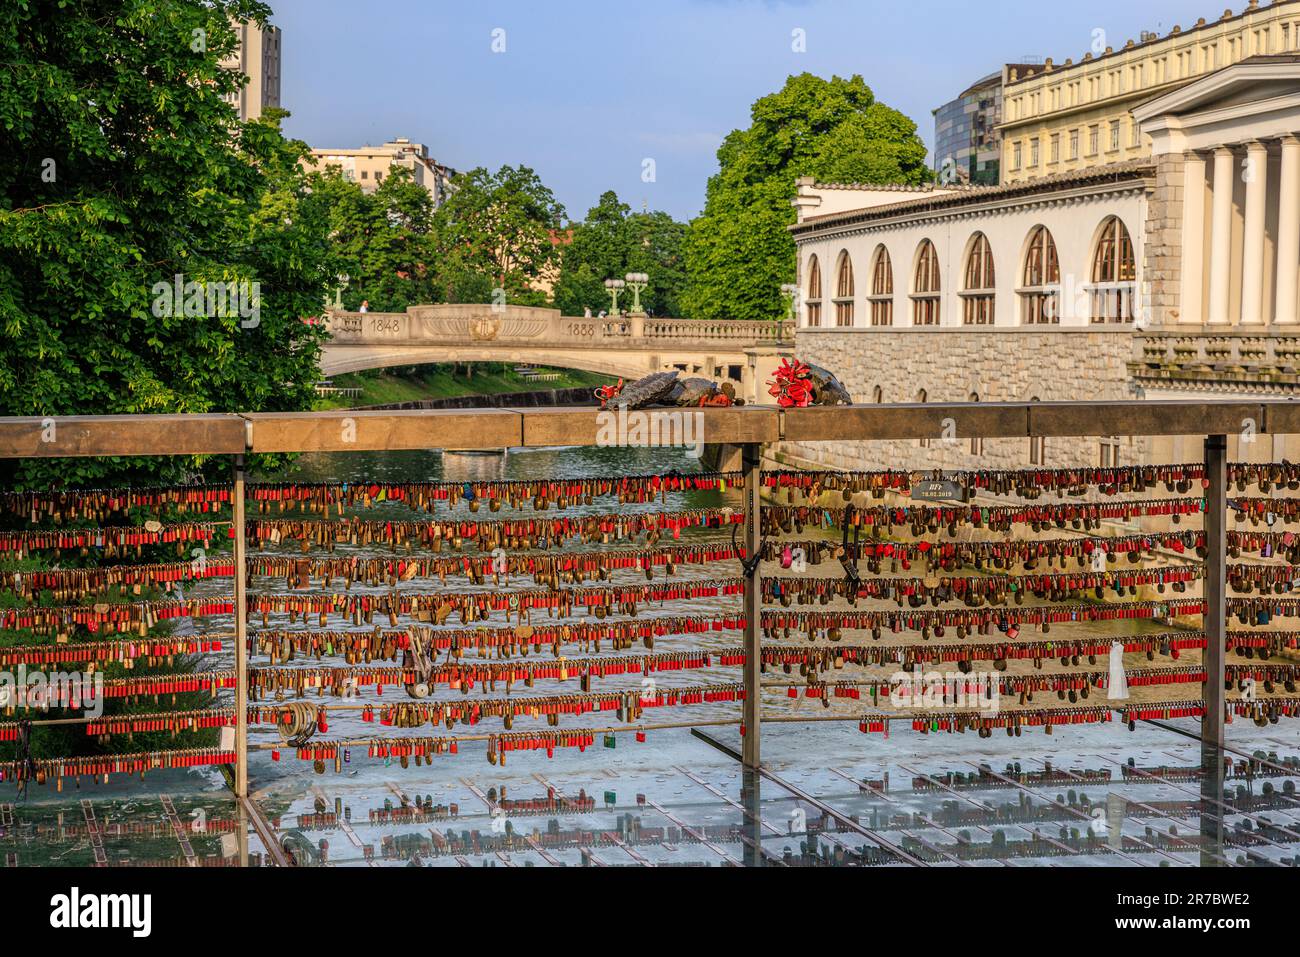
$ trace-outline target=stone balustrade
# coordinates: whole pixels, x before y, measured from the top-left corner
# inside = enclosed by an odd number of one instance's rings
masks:
[[[1135,332],[1129,370],[1134,381],[1147,385],[1158,384],[1203,390],[1211,390],[1222,386],[1247,384],[1271,391],[1290,393],[1300,391],[1300,332],[1279,332],[1269,328],[1238,328],[1168,326],[1144,329]]]
[[[793,324],[742,320],[719,321],[682,319],[645,319],[645,334],[647,338],[699,339],[777,343],[792,343],[794,338]]]
[[[642,316],[610,317],[568,317],[553,309],[516,306],[460,305],[417,305],[401,313],[328,311],[324,323],[334,342],[341,344],[505,343],[512,344],[562,343],[567,347],[607,348],[611,343],[630,344],[648,341],[661,346],[667,341],[675,343],[717,343],[739,347],[792,343],[794,331],[790,324],[758,321],[715,321],[649,318]]]

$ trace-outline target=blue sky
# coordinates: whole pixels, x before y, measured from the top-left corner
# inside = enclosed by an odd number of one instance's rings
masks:
[[[721,138],[734,128],[748,126],[752,101],[781,87],[788,74],[806,71],[824,76],[862,74],[879,99],[912,117],[929,146],[934,139],[931,111],[983,75],[1027,55],[1080,58],[1100,28],[1116,48],[1145,28],[1162,32],[1222,14],[1226,0],[790,0],[482,0],[470,3],[435,0],[269,0],[283,35],[282,102],[293,113],[285,131],[315,146],[351,147],[404,135],[428,144],[437,160],[459,169],[521,164],[534,167],[576,220],[609,188],[638,208],[644,203],[685,220],[699,213]],[[792,31],[804,30],[806,52],[792,51]],[[655,161],[655,182],[642,182],[644,159]],[[493,31],[504,30],[504,52],[493,53]]]

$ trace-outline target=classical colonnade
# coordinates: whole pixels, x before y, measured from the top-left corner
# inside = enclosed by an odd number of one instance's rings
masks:
[[[1289,134],[1276,138],[1224,145],[1209,151],[1190,151],[1184,154],[1182,321],[1212,325],[1262,326],[1270,324],[1293,325],[1300,321],[1296,308],[1300,300],[1300,138]],[[1240,297],[1235,309],[1233,293],[1234,263],[1240,263]],[[1270,238],[1276,254],[1276,268],[1270,270]]]

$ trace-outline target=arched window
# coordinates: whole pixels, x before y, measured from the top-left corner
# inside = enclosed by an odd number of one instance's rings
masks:
[[[819,262],[816,256],[811,256],[809,263],[808,291],[804,301],[808,327],[820,327],[822,299],[822,280]]]
[[[883,244],[878,247],[874,257],[872,272],[872,283],[870,300],[871,308],[871,325],[876,326],[892,326],[893,295],[894,291],[893,284],[892,264],[887,248]]]
[[[1090,318],[1092,323],[1133,322],[1135,317],[1136,269],[1133,246],[1129,232],[1119,218],[1112,216],[1103,225],[1093,256]]]
[[[928,400],[928,393],[926,389],[922,388],[917,393],[915,401],[919,404],[925,404]],[[923,438],[918,440],[918,446],[922,448],[929,448],[931,444],[929,438]]]
[[[883,402],[883,391],[881,386],[878,385],[873,388],[873,403],[879,404]]]
[[[1041,324],[1060,323],[1059,298],[1060,272],[1056,246],[1050,232],[1042,225],[1033,230],[1026,253],[1022,287],[1020,291],[1023,304],[1023,323],[1028,324]]]
[[[982,437],[972,437],[970,441],[970,451],[972,456],[981,456],[984,451],[984,441]],[[968,401],[972,403],[980,403],[980,398],[978,393],[971,393],[969,397]]]
[[[836,320],[836,325],[842,327],[853,327],[854,293],[854,281],[852,263],[846,250],[840,254],[837,273],[835,304]]]
[[[976,233],[966,263],[963,297],[963,322],[967,325],[994,324],[995,279],[993,257],[988,239],[983,233]]]
[[[938,258],[933,242],[924,240],[919,250],[914,277],[913,308],[913,325],[918,326],[940,325],[940,275]]]
[[[1045,464],[1046,458],[1046,451],[1045,438],[1041,436],[1036,436],[1029,439],[1029,464],[1032,466],[1041,466]],[[1030,402],[1037,402],[1041,401],[1038,396],[1032,396]]]

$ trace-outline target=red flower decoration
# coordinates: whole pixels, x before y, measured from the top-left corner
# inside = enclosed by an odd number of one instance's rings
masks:
[[[806,407],[812,404],[813,386],[809,378],[810,368],[797,360],[786,358],[774,373],[775,381],[766,383],[770,386],[769,394],[777,399],[777,404],[783,408],[794,407]]]

